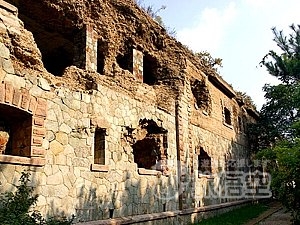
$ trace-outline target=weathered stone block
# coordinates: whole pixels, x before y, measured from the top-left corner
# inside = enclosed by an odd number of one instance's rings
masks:
[[[67,145],[69,141],[68,139],[68,135],[65,133],[63,132],[59,132],[55,134],[56,140],[57,141],[63,145]]]
[[[64,151],[64,148],[62,144],[55,140],[54,140],[50,142],[50,146],[49,150],[53,152],[54,155],[58,155],[60,153]]]
[[[0,43],[0,57],[5,59],[9,59],[10,58],[10,54],[9,49],[3,44],[5,43]]]

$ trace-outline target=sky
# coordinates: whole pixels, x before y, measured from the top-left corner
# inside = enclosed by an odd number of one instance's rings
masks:
[[[219,73],[227,82],[233,86],[236,91],[246,92],[252,99],[259,110],[265,102],[263,89],[261,88],[267,83],[275,84],[279,82],[269,75],[265,68],[258,65],[262,59],[270,50],[274,50],[279,53],[281,52],[273,40],[274,36],[270,28],[275,27],[279,30],[283,30],[285,35],[290,35],[290,24],[300,24],[300,0],[184,0],[140,0],[142,5],[151,6],[155,9],[159,9],[163,4],[166,8],[158,12],[166,26],[176,30],[176,39],[187,46],[195,52],[207,51],[215,58],[222,58],[223,67],[219,69]]]

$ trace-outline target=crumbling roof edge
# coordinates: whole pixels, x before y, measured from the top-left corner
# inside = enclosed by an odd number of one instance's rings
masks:
[[[228,83],[221,78],[220,76],[216,75],[208,75],[208,80],[211,82],[225,94],[229,97],[232,98],[236,96],[236,92],[234,91],[232,87],[230,87]]]
[[[247,110],[248,114],[257,119],[260,117],[259,113],[257,112],[258,111],[251,107],[246,107],[246,112]]]

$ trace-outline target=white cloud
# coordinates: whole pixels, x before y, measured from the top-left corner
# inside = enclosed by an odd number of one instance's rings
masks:
[[[270,8],[276,1],[277,3],[277,0],[245,0],[245,3],[250,6],[256,8],[262,8],[266,7]]]
[[[190,27],[177,31],[177,36],[180,41],[188,46],[195,51],[199,51],[206,50],[212,53],[215,53],[221,44],[227,28],[232,22],[236,18],[237,12],[236,6],[234,2],[232,2],[227,5],[227,7],[222,10],[215,8],[205,8],[202,12],[198,19],[194,22],[194,26]]]

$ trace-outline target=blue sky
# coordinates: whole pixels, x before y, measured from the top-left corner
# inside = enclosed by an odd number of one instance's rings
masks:
[[[163,4],[167,7],[158,13],[168,27],[175,28],[176,32],[176,38],[184,44],[189,46],[192,50],[197,52],[206,50],[214,57],[223,59],[223,68],[220,69],[220,74],[228,83],[232,84],[235,90],[245,92],[251,96],[258,109],[259,109],[265,101],[263,95],[262,88],[265,83],[276,83],[276,80],[269,75],[265,70],[259,66],[259,62],[271,49],[279,51],[273,39],[271,28],[275,26],[279,30],[283,30],[288,35],[290,31],[288,27],[293,23],[300,24],[300,0],[188,0],[184,1],[180,0],[141,0],[144,5],[152,5],[155,9],[159,9]]]

